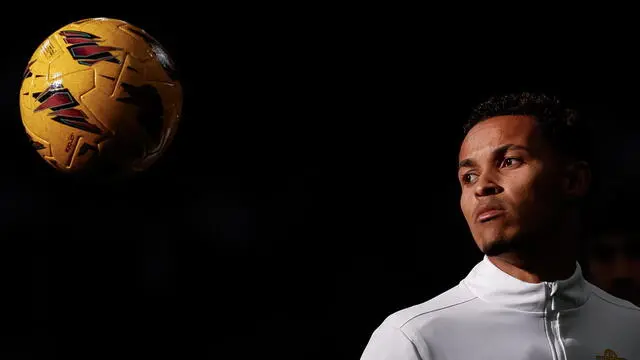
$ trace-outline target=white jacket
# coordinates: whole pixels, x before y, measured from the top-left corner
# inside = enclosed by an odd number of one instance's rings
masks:
[[[586,281],[578,262],[574,274],[566,280],[534,284],[521,281],[507,274],[498,268],[485,256],[457,286],[426,302],[397,312],[389,316],[374,332],[362,355],[360,360],[581,360],[640,360],[640,309],[629,302],[616,298]]]

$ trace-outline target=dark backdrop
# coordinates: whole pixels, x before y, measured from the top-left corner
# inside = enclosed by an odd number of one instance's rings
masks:
[[[137,12],[123,6],[123,11],[67,10],[32,11],[17,24],[3,23],[1,152],[0,203],[0,246],[3,310],[0,314],[2,358],[26,359],[115,357],[221,359],[296,358],[357,359],[374,328],[391,312],[426,300],[456,284],[480,258],[459,210],[455,163],[464,119],[472,105],[495,92],[525,89],[551,91],[594,117],[605,119],[598,145],[609,153],[602,156],[610,174],[633,173],[637,89],[637,72],[623,39],[604,36],[585,23],[558,34],[546,28],[524,33],[518,23],[470,24],[460,21],[437,25],[409,11],[282,8],[192,9]],[[145,29],[167,48],[181,71],[185,98],[182,125],[166,156],[146,173],[123,184],[88,184],[54,172],[27,144],[19,117],[18,96],[22,72],[33,51],[47,35],[68,22],[96,15],[123,19]],[[623,139],[628,139],[626,150],[613,150]]]

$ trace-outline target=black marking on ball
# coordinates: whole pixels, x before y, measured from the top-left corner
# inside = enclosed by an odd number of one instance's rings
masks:
[[[83,143],[78,152],[78,155],[85,155],[88,151],[89,150],[94,150],[92,151],[98,152],[98,147],[85,143]]]
[[[135,86],[127,83],[122,83],[121,85],[130,97],[121,97],[116,100],[118,101],[136,106],[138,110],[137,120],[146,132],[152,141],[156,144],[160,143],[164,120],[164,109],[161,97],[156,88],[150,85]]]

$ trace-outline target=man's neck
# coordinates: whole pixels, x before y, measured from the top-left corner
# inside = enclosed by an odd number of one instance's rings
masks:
[[[488,256],[488,259],[498,268],[508,274],[522,281],[529,283],[539,283],[545,281],[550,282],[569,278],[576,270],[576,259],[570,255],[563,258],[559,257],[538,258],[534,261],[513,253],[509,253],[495,256]]]
[[[576,212],[557,222],[563,224],[544,234],[538,234],[528,241],[523,241],[518,249],[513,251],[494,256],[488,256],[489,260],[502,271],[522,281],[530,283],[550,282],[567,279],[573,275],[576,269],[576,263],[578,256],[578,244],[580,235],[579,228],[579,219]]]

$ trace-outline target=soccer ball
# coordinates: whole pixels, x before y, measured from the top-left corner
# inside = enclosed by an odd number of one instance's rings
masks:
[[[75,173],[107,168],[129,173],[145,170],[161,156],[174,137],[180,118],[182,106],[182,87],[176,76],[176,69],[168,54],[156,40],[141,29],[121,20],[102,18],[92,18],[71,23],[55,31],[34,52],[24,72],[19,101],[22,121],[30,142],[43,159],[60,171]]]

